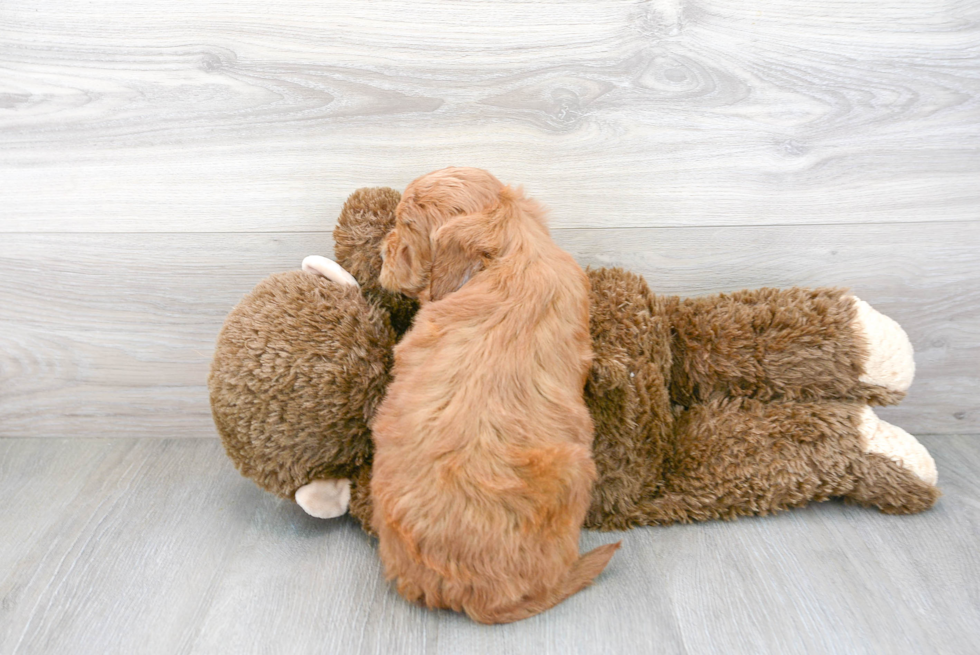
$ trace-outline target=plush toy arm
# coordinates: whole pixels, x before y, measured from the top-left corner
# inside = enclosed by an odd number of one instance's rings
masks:
[[[314,255],[305,257],[302,263],[302,270],[319,275],[335,282],[360,288],[360,286],[355,278],[342,267],[334,261],[322,256]]]
[[[794,400],[847,399],[879,404],[893,404],[901,399],[911,384],[914,368],[911,345],[901,326],[841,289],[763,289],[681,300],[673,309],[670,318],[674,333],[672,348],[671,395],[675,401],[686,407],[718,397],[748,397],[760,400]]]

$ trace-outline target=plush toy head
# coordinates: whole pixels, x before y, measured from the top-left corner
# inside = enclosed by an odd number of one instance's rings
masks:
[[[392,327],[389,312],[379,303],[369,303],[356,287],[339,285],[326,279],[299,270],[274,275],[260,283],[229,315],[220,333],[208,381],[213,417],[228,454],[243,475],[254,480],[262,488],[290,500],[298,489],[318,479],[351,479],[351,511],[360,507],[367,494],[372,449],[368,424],[387,387],[396,332]],[[405,304],[379,293],[380,298],[403,310]]]

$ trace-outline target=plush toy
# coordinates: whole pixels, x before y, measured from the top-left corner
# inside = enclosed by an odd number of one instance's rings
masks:
[[[763,289],[690,299],[655,295],[640,276],[618,269],[591,269],[591,327],[595,359],[584,393],[595,423],[594,456],[599,473],[585,527],[607,529],[768,513],[837,497],[897,514],[926,510],[938,499],[935,464],[925,448],[910,434],[877,418],[870,406],[896,403],[906,394],[914,372],[911,344],[899,325],[841,289]],[[213,416],[227,452],[242,474],[270,492],[298,502],[309,514],[327,518],[349,511],[369,530],[371,511],[369,488],[372,448],[369,424],[390,379],[394,343],[409,328],[417,303],[379,287],[380,242],[393,225],[399,192],[379,188],[358,190],[346,202],[334,233],[337,263],[315,256],[304,261],[304,270],[275,274],[262,282],[230,313],[220,334],[208,382]]]

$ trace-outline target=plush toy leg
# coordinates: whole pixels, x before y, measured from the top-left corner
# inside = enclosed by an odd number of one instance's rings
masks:
[[[881,405],[897,403],[909,388],[914,372],[911,343],[899,325],[841,289],[789,289],[760,289],[716,296],[679,300],[670,310],[670,321],[675,331],[672,343],[671,396],[679,404],[690,407],[715,398],[748,397],[765,401],[852,400]]]
[[[338,264],[329,258],[313,255],[305,258],[302,263],[302,268],[304,271],[316,274],[338,283],[353,286],[359,288],[359,284],[355,278]]]
[[[870,407],[864,407],[861,416],[859,428],[862,448],[865,452],[878,454],[892,461],[913,473],[921,480],[930,485],[935,485],[938,478],[935,462],[924,446],[913,436],[900,428],[879,419]]]
[[[853,488],[849,470],[852,461],[863,456],[856,427],[861,405],[849,402],[762,402],[751,399],[723,399],[693,407],[679,414],[675,423],[673,453],[665,468],[668,472],[662,492],[640,503],[643,514],[642,524],[659,524],[766,514],[845,494]]]
[[[663,490],[638,504],[640,513],[628,525],[682,522],[770,513],[836,497],[876,506],[886,513],[909,513],[926,510],[940,495],[933,483],[936,469],[924,449],[911,436],[878,420],[865,404],[845,401],[765,403],[750,399],[724,399],[693,407],[681,413],[675,423],[675,444]],[[603,528],[620,528],[629,526],[604,523]]]
[[[853,323],[854,329],[864,336],[867,344],[867,356],[863,365],[863,372],[859,379],[865,384],[882,388],[902,395],[908,390],[914,377],[915,369],[912,346],[907,335],[897,322],[873,309],[869,304],[855,297],[851,296],[856,308],[856,315]]]
[[[327,480],[315,480],[303,486],[295,492],[295,500],[300,507],[310,515],[319,518],[327,519],[338,517],[346,513],[350,502],[351,492],[351,484],[349,479],[329,479]]]
[[[924,511],[933,506],[941,494],[937,487],[924,481],[905,467],[886,457],[876,453],[867,453],[864,457],[854,463],[851,468],[855,483],[852,488],[845,496],[845,500],[866,506],[874,507],[887,514],[910,514]]]
[[[859,418],[859,435],[863,456],[853,461],[851,465],[852,487],[846,495],[846,499],[868,506],[874,506],[887,514],[906,514],[924,511],[933,505],[941,494],[935,485],[937,474],[935,464],[928,452],[915,438],[904,431],[879,419],[870,408],[864,407]]]

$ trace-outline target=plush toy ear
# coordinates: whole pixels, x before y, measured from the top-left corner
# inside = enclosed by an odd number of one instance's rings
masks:
[[[470,278],[484,268],[485,262],[495,256],[497,248],[494,242],[490,215],[483,213],[474,213],[456,217],[436,230],[432,238],[432,266],[430,276],[429,296],[432,301],[438,300],[462,287]]]

